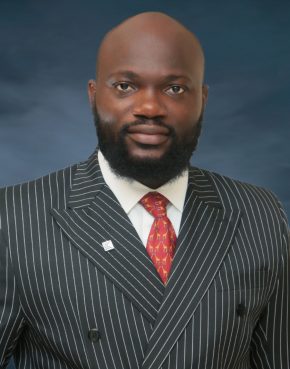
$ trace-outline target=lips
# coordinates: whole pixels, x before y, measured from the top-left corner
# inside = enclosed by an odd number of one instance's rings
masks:
[[[138,125],[132,126],[127,128],[127,133],[131,139],[137,143],[139,143],[145,145],[160,145],[164,143],[168,140],[169,136],[169,131],[166,127],[155,125],[149,125],[141,124],[143,125]]]

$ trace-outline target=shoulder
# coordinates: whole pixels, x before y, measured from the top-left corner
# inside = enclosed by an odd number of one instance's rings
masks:
[[[48,174],[38,178],[26,182],[0,188],[0,210],[21,204],[29,202],[32,206],[34,202],[51,202],[51,205],[56,205],[52,203],[59,203],[65,201],[66,194],[71,186],[71,182],[75,171],[79,164],[73,164],[67,167]]]
[[[191,168],[190,170],[194,176],[203,176],[212,186],[224,208],[234,208],[238,209],[247,216],[251,215],[253,219],[271,219],[275,218],[279,221],[287,224],[286,214],[281,203],[273,192],[269,189],[244,182],[210,171],[198,168]]]

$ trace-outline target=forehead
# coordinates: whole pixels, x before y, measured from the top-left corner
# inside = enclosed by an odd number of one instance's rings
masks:
[[[98,78],[107,78],[108,76],[123,70],[131,70],[139,75],[149,76],[155,74],[161,75],[174,74],[180,74],[185,75],[189,78],[195,78],[202,75],[202,71],[203,65],[200,54],[192,41],[186,35],[178,33],[166,34],[161,33],[141,32],[140,31],[130,35],[122,33],[115,35],[104,42],[99,52],[98,65]]]

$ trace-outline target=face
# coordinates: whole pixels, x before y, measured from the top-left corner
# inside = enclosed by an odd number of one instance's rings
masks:
[[[196,145],[200,130],[200,125],[207,93],[206,89],[202,84],[202,68],[182,48],[178,42],[174,43],[146,35],[123,43],[117,53],[111,51],[111,45],[105,50],[99,60],[97,80],[89,82],[89,95],[95,116],[100,148],[103,153],[115,171],[122,175],[131,177],[145,183],[144,176],[152,175],[152,169],[156,173],[156,167],[164,178],[155,181],[160,182],[165,182],[176,176],[185,168]],[[122,168],[133,167],[130,174],[126,174]],[[133,172],[140,165],[139,174]]]

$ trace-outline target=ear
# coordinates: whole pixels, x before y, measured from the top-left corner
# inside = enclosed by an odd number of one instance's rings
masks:
[[[207,103],[208,98],[208,94],[209,86],[205,84],[202,87],[202,106],[204,110],[205,108],[205,107]]]
[[[95,80],[92,79],[88,81],[88,91],[89,101],[92,108],[95,104],[96,85],[96,84]]]

